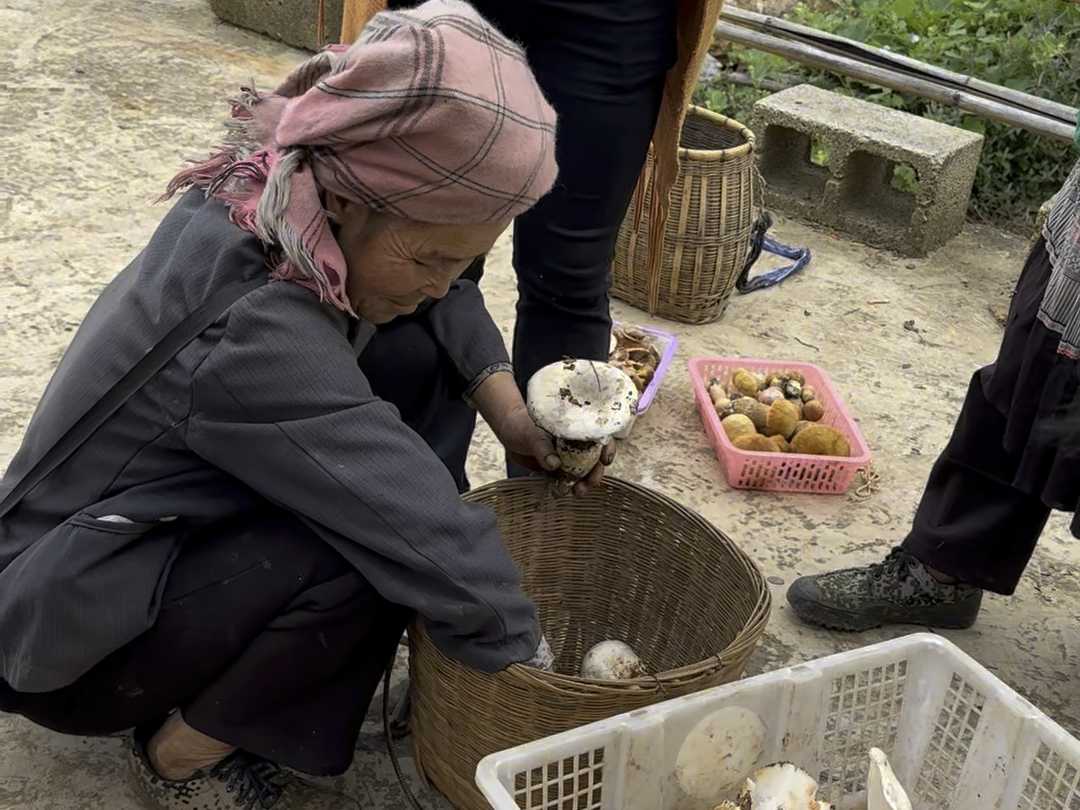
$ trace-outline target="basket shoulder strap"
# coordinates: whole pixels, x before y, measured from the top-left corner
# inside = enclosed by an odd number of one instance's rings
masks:
[[[229,284],[207,299],[204,304],[184,318],[156,343],[44,453],[40,459],[15,485],[0,504],[0,519],[5,516],[36,486],[65,461],[84,443],[134,394],[188,344],[208,328],[233,304],[249,292],[266,283],[266,278]]]

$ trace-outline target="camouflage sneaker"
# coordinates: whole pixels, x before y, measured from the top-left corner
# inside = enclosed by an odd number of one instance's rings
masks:
[[[359,810],[359,804],[344,794],[333,792],[286,773],[276,764],[243,752],[236,752],[207,771],[200,771],[185,780],[166,780],[159,776],[150,763],[143,740],[137,733],[128,753],[134,787],[146,803],[145,807],[157,810]]]
[[[787,599],[797,616],[804,621],[834,630],[863,631],[889,624],[902,623],[949,629],[965,629],[974,623],[981,605],[982,591],[971,586],[943,584],[933,577],[922,563],[909,553],[896,547],[882,562],[859,568],[851,568],[796,579],[788,589]]]

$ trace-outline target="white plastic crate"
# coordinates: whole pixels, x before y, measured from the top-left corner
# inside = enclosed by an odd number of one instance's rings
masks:
[[[476,782],[495,810],[712,810],[722,799],[730,797],[753,769],[780,761],[794,762],[819,780],[819,796],[841,810],[863,809],[870,747],[883,749],[917,810],[1080,810],[1080,743],[958,648],[935,634],[921,633],[769,673],[618,716],[487,757],[477,767]]]

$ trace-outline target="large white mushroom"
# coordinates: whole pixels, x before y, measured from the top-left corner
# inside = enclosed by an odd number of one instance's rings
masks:
[[[621,370],[604,362],[568,358],[542,368],[533,375],[527,386],[527,406],[532,419],[553,437],[562,466],[555,477],[555,494],[565,494],[592,470],[599,461],[603,446],[617,433],[627,427],[633,419],[638,405],[639,393],[631,378]]]

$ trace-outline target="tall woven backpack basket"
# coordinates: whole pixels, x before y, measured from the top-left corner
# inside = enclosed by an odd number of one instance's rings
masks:
[[[653,191],[651,153],[618,235],[613,267],[612,295],[652,314],[684,323],[703,324],[720,318],[747,258],[756,209],[755,137],[751,130],[736,121],[697,106],[689,106],[680,137],[680,173],[672,190],[669,212],[664,231],[660,260],[653,271],[659,274],[659,284],[650,284],[648,265],[649,210]]]

